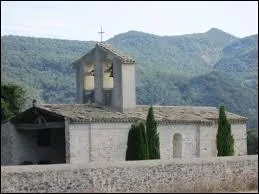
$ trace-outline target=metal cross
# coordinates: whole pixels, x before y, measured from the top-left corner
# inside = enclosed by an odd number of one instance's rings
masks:
[[[102,34],[106,32],[102,31],[102,25],[101,27],[101,31],[97,33],[101,34],[101,43],[102,41]]]

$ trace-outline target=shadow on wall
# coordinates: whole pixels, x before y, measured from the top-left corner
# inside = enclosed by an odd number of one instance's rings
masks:
[[[42,160],[37,163],[38,164],[51,164],[51,161],[46,160]],[[29,161],[25,161],[20,164],[22,165],[33,165],[33,162]]]
[[[22,165],[33,165],[33,162],[29,161],[25,161],[20,164]]]

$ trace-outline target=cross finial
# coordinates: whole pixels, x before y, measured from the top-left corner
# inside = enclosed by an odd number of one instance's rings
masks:
[[[33,107],[36,107],[36,102],[37,104],[36,99],[33,99],[32,103]]]
[[[102,31],[102,25],[101,27],[101,31],[99,32],[98,32],[101,36],[101,43],[102,41],[102,34],[106,32]]]

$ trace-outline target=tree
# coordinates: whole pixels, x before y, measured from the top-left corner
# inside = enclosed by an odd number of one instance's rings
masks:
[[[20,113],[25,103],[25,92],[23,88],[21,86],[13,84],[6,84],[2,85],[1,83],[1,121],[3,121],[11,118],[15,116]]]
[[[219,111],[218,129],[217,136],[217,142],[218,156],[233,156],[234,154],[234,139],[232,134],[231,133],[231,125],[227,119],[225,112],[225,109],[223,105],[221,105]]]
[[[149,159],[149,150],[148,146],[147,135],[145,125],[143,122],[139,122],[139,127],[141,131],[142,135],[143,145],[142,150],[143,148],[143,158],[145,159]]]
[[[132,124],[128,135],[127,149],[126,152],[126,160],[143,160],[148,159],[148,154],[147,141],[145,135],[145,128],[143,123],[141,122],[137,122]]]
[[[3,98],[1,98],[1,122],[6,120],[6,119],[11,117],[12,114],[11,113],[8,108],[8,102],[7,104]]]
[[[148,142],[149,154],[149,159],[160,159],[160,146],[159,135],[157,131],[157,124],[155,120],[153,111],[153,107],[151,106],[149,109],[147,117],[146,126],[147,138]]]
[[[247,129],[247,154],[250,155],[258,154],[258,129],[256,128],[252,128],[254,129]]]

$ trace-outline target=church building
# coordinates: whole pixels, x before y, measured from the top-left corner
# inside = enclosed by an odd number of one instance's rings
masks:
[[[135,60],[123,54],[107,43],[97,43],[92,50],[74,62],[73,66],[76,72],[77,104],[40,104],[34,103],[32,107],[1,125],[1,165],[41,164],[76,163],[87,163],[97,161],[125,161],[128,133],[131,125],[134,121],[141,120],[145,121],[150,105],[136,105]],[[153,106],[155,118],[157,122],[160,141],[160,151],[161,159],[170,160],[177,158],[212,157],[217,156],[216,136],[219,110],[215,107],[177,106]],[[235,141],[235,155],[247,155],[246,128],[247,118],[226,111],[227,117],[231,124],[232,133]]]

